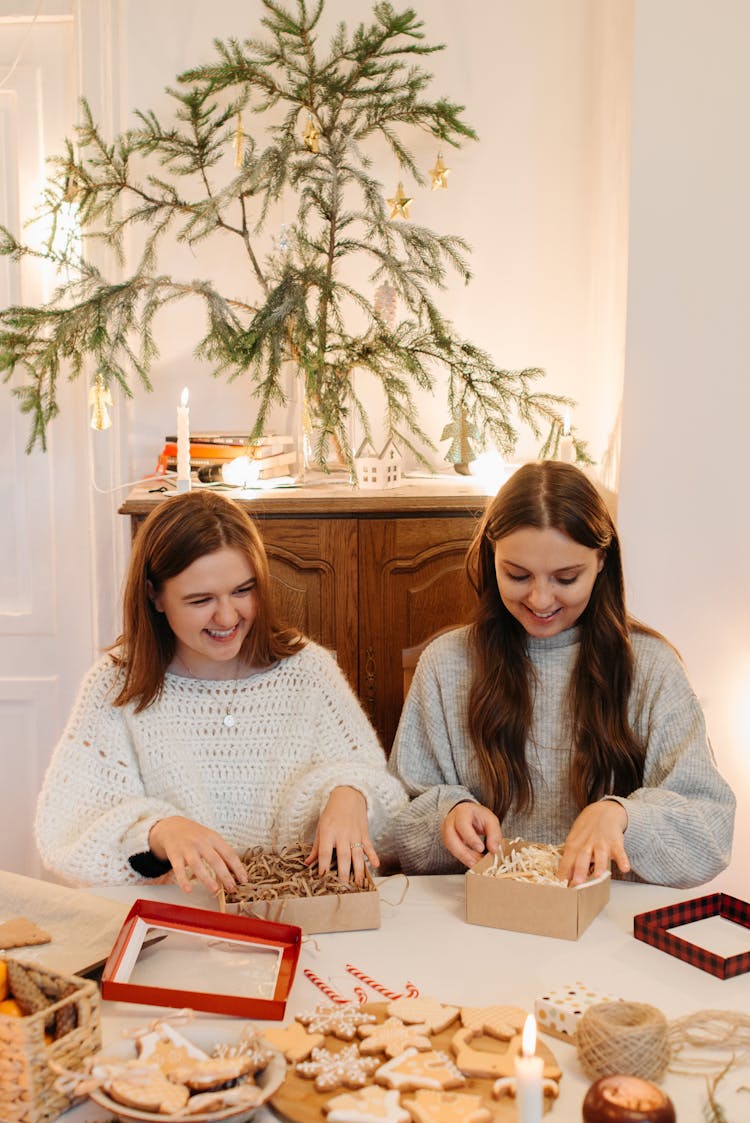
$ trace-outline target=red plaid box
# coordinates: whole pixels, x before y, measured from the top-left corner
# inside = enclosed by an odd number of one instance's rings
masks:
[[[750,904],[726,894],[717,892],[703,897],[690,900],[634,916],[634,937],[647,943],[721,979],[727,979],[750,971],[750,950],[733,956],[721,957],[666,930],[682,925],[717,916],[740,925],[745,928],[750,928]]]

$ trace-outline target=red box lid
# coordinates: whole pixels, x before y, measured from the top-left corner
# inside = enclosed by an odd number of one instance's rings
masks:
[[[103,999],[160,1006],[179,1007],[250,1018],[277,1020],[283,1019],[301,948],[302,929],[296,926],[190,907],[137,899],[128,913],[103,970],[101,986]],[[201,987],[211,978],[211,952],[220,959],[238,953],[239,970],[234,964],[230,968],[237,983],[242,982],[242,959],[252,948],[276,951],[275,960],[269,959],[271,993],[269,997],[226,992],[183,985],[154,985],[152,978],[154,971],[166,978],[162,968],[168,963],[169,949],[159,966],[160,941],[173,937],[183,944],[174,954],[199,974]],[[137,970],[139,958],[144,947],[152,961],[150,971]],[[150,981],[130,981],[134,973]],[[195,948],[190,948],[190,937],[195,937]]]

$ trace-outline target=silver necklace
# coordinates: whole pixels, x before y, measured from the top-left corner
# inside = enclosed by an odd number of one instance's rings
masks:
[[[234,686],[230,697],[226,704],[225,711],[221,721],[225,727],[230,728],[236,724],[236,720],[233,711],[241,679],[236,677],[239,666],[239,659],[235,664],[235,671]],[[194,674],[181,656],[177,655],[174,657],[180,663],[191,678],[197,681],[201,681],[198,676]]]

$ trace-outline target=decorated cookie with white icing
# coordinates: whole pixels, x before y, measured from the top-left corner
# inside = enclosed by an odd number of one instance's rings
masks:
[[[296,1070],[303,1078],[314,1079],[316,1089],[321,1092],[330,1091],[340,1087],[359,1088],[366,1084],[369,1076],[378,1068],[378,1059],[365,1057],[360,1054],[356,1044],[348,1045],[335,1053],[325,1048],[313,1049],[310,1060],[297,1063]]]
[[[311,1032],[330,1034],[342,1040],[351,1041],[356,1035],[359,1026],[376,1022],[375,1015],[363,1011],[358,1003],[351,1002],[344,1004],[323,1004],[316,1006],[314,1010],[301,1013],[296,1015],[298,1021],[304,1025]]]
[[[419,1052],[413,1047],[409,1047],[402,1053],[379,1067],[375,1073],[375,1081],[400,1091],[409,1091],[425,1088],[444,1090],[460,1086],[466,1083],[466,1078],[447,1054],[441,1051]]]
[[[409,1123],[410,1118],[409,1113],[400,1106],[398,1091],[386,1089],[378,1085],[371,1084],[357,1091],[341,1093],[327,1101],[322,1107],[327,1115],[328,1123]]]

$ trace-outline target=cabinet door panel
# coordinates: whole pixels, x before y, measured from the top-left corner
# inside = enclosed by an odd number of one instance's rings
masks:
[[[316,641],[336,652],[338,663],[347,675],[353,688],[357,690],[357,590],[351,572],[356,554],[356,521],[352,519],[326,520],[259,517],[257,521],[265,544],[273,580],[275,603],[282,618],[299,628]]]
[[[403,701],[402,649],[419,643],[446,626],[463,622],[471,611],[475,598],[464,572],[465,554],[477,525],[473,517],[462,516],[454,518],[424,518],[363,521],[360,525],[359,577],[360,581],[360,695],[387,749],[391,747]]]

